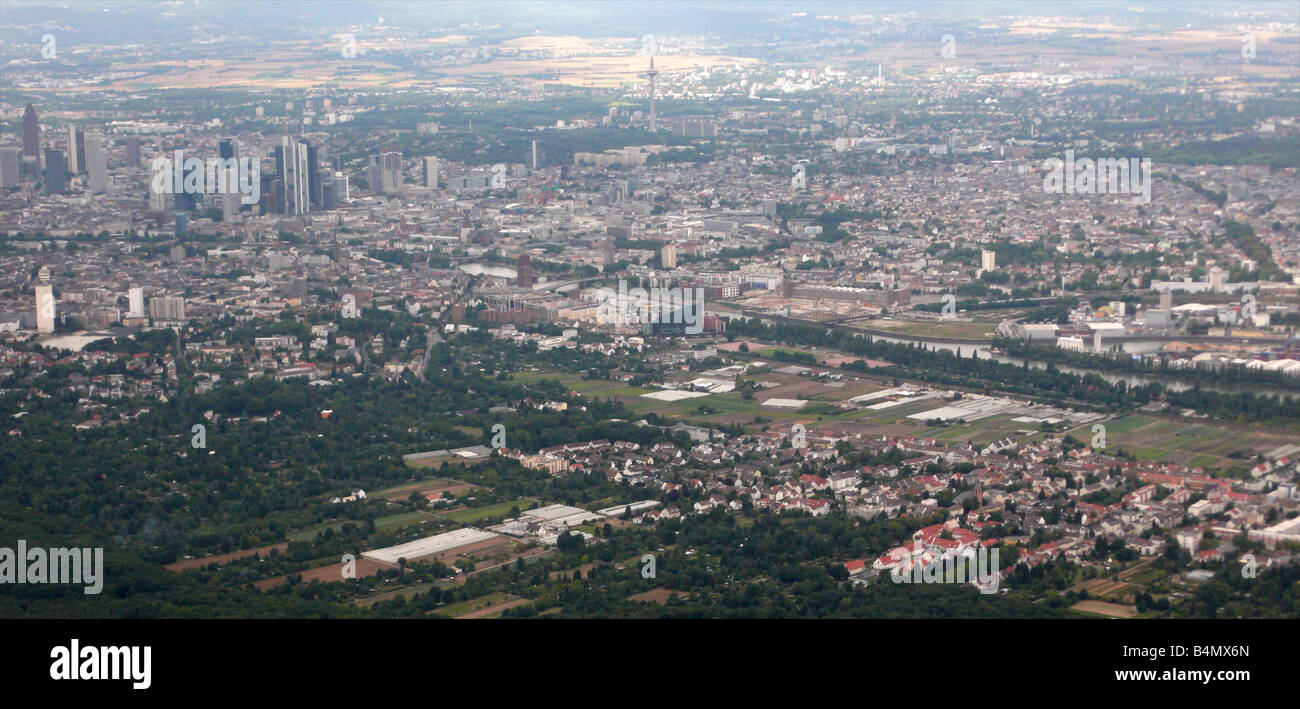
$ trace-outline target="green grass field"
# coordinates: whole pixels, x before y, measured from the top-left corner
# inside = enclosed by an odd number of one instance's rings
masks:
[[[1249,466],[1251,457],[1293,440],[1294,436],[1266,431],[1237,429],[1200,421],[1173,420],[1130,414],[1105,422],[1108,449],[1125,449],[1139,460],[1167,462],[1220,470]],[[1086,442],[1092,438],[1091,425],[1074,428],[1070,433],[1076,438]]]
[[[452,479],[443,477],[431,477],[420,480],[384,489],[369,493],[369,497],[373,497],[380,498],[396,494],[401,494],[408,497],[410,492],[436,486],[452,484]]]
[[[1157,422],[1157,419],[1138,415],[1127,415],[1105,423],[1106,428],[1108,435],[1131,432],[1140,428]],[[1078,430],[1087,430],[1091,427],[1084,427]]]
[[[515,599],[515,597],[499,592],[494,592],[483,596],[451,604],[437,609],[433,615],[445,617],[455,617],[487,606],[487,604],[498,605]]]
[[[414,525],[424,522],[433,522],[437,520],[436,516],[430,513],[421,511],[413,511],[377,518],[375,521],[376,531],[385,531]]]
[[[517,507],[522,511],[528,509],[536,500],[528,498],[520,498],[515,500],[479,507],[453,511],[440,515],[446,519],[458,523],[467,524],[481,520],[504,515],[513,507]]]
[[[349,522],[359,525],[363,523],[353,520],[345,520],[321,525],[318,525],[289,533],[289,541],[307,541],[315,538],[316,535],[332,527],[336,533],[340,531],[343,526]]]
[[[376,518],[375,523],[376,531],[383,531],[415,525],[423,521],[436,521],[437,517],[430,513],[419,511],[412,511]],[[334,522],[310,527],[290,533],[289,537],[290,541],[304,541],[313,539],[318,534],[332,527],[337,533],[348,521],[361,526],[365,522],[354,520],[341,520]]]

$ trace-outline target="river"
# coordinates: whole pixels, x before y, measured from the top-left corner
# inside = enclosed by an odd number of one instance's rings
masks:
[[[1077,367],[1056,363],[1056,368],[1061,371],[1079,375],[1094,374],[1111,383],[1124,382],[1131,386],[1138,386],[1157,383],[1172,391],[1182,391],[1194,389],[1195,383],[1176,378],[1136,374],[1124,374]],[[988,359],[1017,366],[1023,366],[1024,358],[993,354],[990,345],[976,345],[938,340],[922,343],[900,338],[871,334],[872,339],[904,344],[920,344],[931,349],[942,349],[960,353],[968,357],[973,349],[977,358]],[[1255,385],[1210,384],[1200,382],[1201,389],[1223,393],[1258,392],[1260,387]],[[1126,352],[1137,354],[1145,354],[1158,351],[1162,343],[1156,342],[1126,342],[1117,344]],[[711,311],[706,310],[706,314],[738,317],[740,313],[719,310]],[[1047,363],[1041,360],[1029,359],[1030,366],[1045,370]],[[778,321],[762,319],[767,324],[778,324]]]
[[[502,266],[490,265],[485,265],[481,263],[468,263],[459,265],[458,268],[463,271],[472,275],[478,275],[485,274],[493,277],[509,279],[516,279],[518,276],[516,269]]]

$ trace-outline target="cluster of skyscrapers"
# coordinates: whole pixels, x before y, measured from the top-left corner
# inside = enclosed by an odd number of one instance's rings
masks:
[[[389,194],[401,191],[403,184],[402,155],[399,151],[387,150],[376,156],[371,156],[367,171],[367,177],[371,190],[378,193]]]
[[[298,216],[321,210],[331,210],[350,199],[348,178],[342,171],[339,159],[324,165],[318,147],[302,137],[284,134],[266,155],[242,155],[238,139],[230,135],[219,139],[217,155],[233,173],[220,175],[226,186],[239,184],[233,170],[247,168],[248,161],[256,161],[258,191],[253,213]],[[0,187],[13,187],[27,182],[48,193],[63,193],[72,187],[76,178],[84,175],[83,187],[94,193],[108,193],[109,184],[107,144],[101,132],[74,124],[58,131],[53,144],[41,145],[41,128],[35,107],[28,103],[24,111],[22,147],[0,147]],[[190,215],[197,210],[220,208],[222,221],[238,220],[246,195],[231,187],[208,189],[212,176],[185,160],[173,169],[181,171],[179,182],[189,187],[197,182],[199,189],[171,190],[151,189],[148,196],[150,212],[174,215],[177,237],[185,238]],[[389,195],[402,193],[405,187],[403,156],[396,148],[386,148],[370,158],[364,176],[371,191]],[[142,167],[142,142],[140,135],[117,138],[124,167]],[[439,158],[429,156],[421,158],[421,186],[437,190],[440,180]],[[492,183],[490,174],[457,179],[476,181],[460,186],[486,188]],[[162,146],[160,135],[155,146],[161,156]]]
[[[39,118],[35,107],[29,103],[24,110],[22,147],[0,147],[0,188],[15,187],[27,181],[50,193],[66,192],[75,176],[84,175],[86,188],[95,193],[107,193],[109,185],[107,145],[101,132],[74,125],[66,127],[66,144],[42,145]],[[333,171],[320,164],[317,147],[302,138],[283,135],[268,158],[241,156],[237,139],[228,135],[219,141],[218,156],[225,161],[246,157],[259,161],[260,196],[256,208],[258,213],[300,216],[314,210],[335,208],[339,201],[349,199],[347,178],[336,167]],[[150,211],[187,213],[204,206],[221,208],[223,220],[237,219],[244,195],[233,189],[210,195],[215,201],[205,202],[204,174],[191,175],[197,168],[176,167],[184,171],[182,182],[189,184],[195,177],[202,188],[195,192],[149,192]],[[371,161],[383,166],[374,184],[381,192],[396,192],[402,188],[402,157],[400,152],[389,150]],[[142,163],[142,139],[138,136],[126,136],[120,140],[125,167],[139,167]],[[223,175],[226,185],[238,185],[233,175]]]
[[[24,110],[23,123],[23,140],[21,149],[12,147],[0,148],[0,188],[14,187],[24,181],[38,182],[44,191],[54,193],[67,191],[70,177],[81,174],[87,175],[87,186],[92,192],[105,193],[108,187],[107,156],[102,136],[97,131],[87,131],[79,126],[69,125],[66,148],[47,147],[42,150],[38,115],[33,105],[29,103]],[[139,147],[137,138],[133,154],[128,143],[127,158],[129,163],[134,153],[135,165],[139,163]]]
[[[341,172],[322,166],[318,148],[304,139],[284,135],[270,153],[274,170],[262,170],[259,210],[261,214],[282,214],[288,216],[300,216],[315,210],[332,210],[342,201],[349,198],[347,178]],[[238,157],[233,153],[227,156],[224,147],[227,140],[234,142],[232,137],[222,141],[222,157]],[[400,180],[400,166],[397,174]]]

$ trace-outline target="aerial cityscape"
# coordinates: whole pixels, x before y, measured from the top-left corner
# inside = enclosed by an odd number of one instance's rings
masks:
[[[1300,5],[1294,2],[556,2],[3,2],[0,43],[0,618],[857,619],[903,618],[1300,619]]]

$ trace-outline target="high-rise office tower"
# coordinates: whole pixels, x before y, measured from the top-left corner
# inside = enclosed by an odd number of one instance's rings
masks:
[[[128,136],[123,139],[125,150],[125,162],[127,167],[139,167],[141,164],[141,139],[137,136]]]
[[[84,132],[79,126],[69,125],[67,143],[67,165],[69,174],[76,174],[85,171],[85,153]]]
[[[337,196],[337,185],[333,178],[322,180],[322,210],[332,210],[336,208],[338,203]]]
[[[259,188],[259,196],[257,196],[257,215],[279,215],[279,204],[276,200],[276,184],[279,180],[279,175],[274,170],[274,163],[276,163],[276,155],[261,158],[260,173],[257,179],[261,184]]]
[[[663,246],[661,250],[661,264],[664,269],[675,269],[677,264],[676,259],[676,249],[674,244],[668,243]]]
[[[323,198],[323,190],[318,161],[319,157],[317,146],[307,145],[306,157],[307,173],[309,182],[308,187],[309,203],[312,207],[320,208]]]
[[[21,180],[21,148],[13,147],[0,148],[0,188],[4,188],[17,186]]]
[[[274,170],[276,175],[283,178],[285,171],[284,157],[285,149],[282,145],[277,145],[272,148],[270,157],[274,164]]]
[[[46,148],[45,155],[44,187],[47,192],[64,192],[67,188],[67,174],[64,155],[60,150]]]
[[[521,288],[532,288],[534,284],[534,275],[530,254],[522,254],[518,257],[517,266],[517,285]]]
[[[96,132],[92,132],[85,135],[86,161],[86,167],[89,178],[89,186],[93,192],[102,193],[107,191],[107,158],[102,136]]]
[[[205,168],[202,163],[193,164],[185,166],[189,159],[185,158],[183,162],[176,164],[173,169],[181,170],[181,182],[184,187],[181,191],[174,194],[172,200],[175,210],[182,211],[190,211],[198,208],[200,204],[204,201],[207,187],[207,177]]]
[[[37,115],[33,105],[29,102],[25,107],[23,119],[23,153],[25,157],[34,158],[39,157],[40,130]]]
[[[226,191],[217,198],[220,202],[222,213],[222,220],[226,222],[235,220],[239,218],[240,201],[242,196],[239,192],[239,175],[237,169],[230,167],[239,157],[239,151],[237,139],[233,136],[224,136],[219,140],[218,155],[223,162],[225,173],[225,179]]]
[[[174,236],[179,241],[185,241],[188,237],[188,213],[184,212],[176,212],[174,215]]]
[[[56,305],[52,290],[52,286],[47,283],[43,283],[35,286],[35,298],[37,329],[39,333],[53,333],[54,329]]]
[[[150,189],[149,195],[149,209],[153,212],[164,213],[172,209],[172,194],[168,192]]]
[[[243,196],[239,189],[238,176],[238,169],[227,164],[224,169],[226,170],[226,192],[220,196],[223,222],[229,222],[238,220]]]
[[[403,186],[402,153],[398,151],[389,151],[381,154],[381,164],[384,174],[383,180],[386,192],[400,191]]]
[[[268,169],[264,165],[260,175],[260,194],[257,213],[262,215],[282,213],[280,198],[282,190],[282,181],[279,175]],[[269,160],[274,161],[274,155]]]
[[[85,172],[87,168],[87,161],[85,147],[85,131],[79,128],[75,137],[76,143],[76,148],[78,163],[82,172]]]
[[[284,214],[298,216],[309,213],[310,209],[310,172],[308,166],[308,143],[298,140],[294,140],[287,136],[282,136],[281,153],[284,170],[282,174],[284,193]]]
[[[371,191],[375,193],[383,193],[383,173],[379,156],[370,156],[366,169],[367,182]]]
[[[185,299],[180,296],[155,296],[149,302],[150,318],[156,322],[182,322],[186,319],[185,310]]]
[[[386,151],[377,156],[371,156],[367,172],[370,188],[372,192],[387,194],[400,191],[403,185],[402,154],[397,151]]]
[[[424,172],[423,177],[424,181],[423,186],[434,189],[438,187],[439,167],[438,157],[432,156],[427,156],[423,158],[423,164]]]
[[[145,313],[144,298],[142,287],[137,286],[133,286],[128,289],[128,316],[133,318],[144,317]]]

